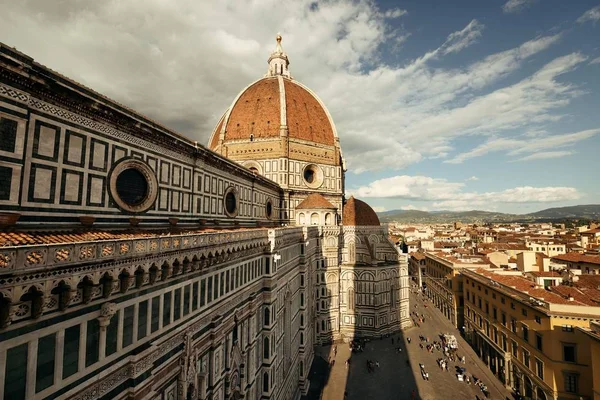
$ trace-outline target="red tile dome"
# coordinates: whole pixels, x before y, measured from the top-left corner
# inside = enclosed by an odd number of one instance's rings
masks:
[[[282,127],[287,127],[289,138],[331,146],[335,146],[336,140],[335,128],[332,121],[322,102],[309,89],[297,82],[285,77],[273,76],[258,80],[246,88],[238,95],[229,109],[220,120],[212,134],[208,148],[215,150],[219,143],[220,133],[224,134],[223,143],[269,138],[279,138]]]
[[[347,201],[343,208],[343,226],[379,226],[380,222],[376,213],[368,204],[351,196]]]

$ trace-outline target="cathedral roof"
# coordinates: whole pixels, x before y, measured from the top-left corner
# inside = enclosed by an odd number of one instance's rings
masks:
[[[320,194],[316,193],[311,194],[299,204],[296,207],[297,211],[299,209],[335,209],[336,207],[332,204]]]
[[[343,208],[343,226],[379,226],[380,222],[376,213],[368,204],[351,196],[347,201]]]
[[[287,56],[281,48],[281,36],[278,35],[277,47],[269,59],[269,69],[265,77],[251,84],[238,95],[218,123],[212,134],[209,144],[209,149],[216,150],[222,137],[223,143],[245,141],[252,141],[257,139],[278,138],[287,129],[288,138],[335,147],[337,140],[337,133],[332,119],[322,101],[309,89],[293,79],[289,73]]]

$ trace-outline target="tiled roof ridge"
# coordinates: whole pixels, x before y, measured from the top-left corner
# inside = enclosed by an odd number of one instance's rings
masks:
[[[336,209],[336,207],[319,193],[311,193],[299,204],[296,207],[296,209],[318,209],[322,208],[327,209]]]

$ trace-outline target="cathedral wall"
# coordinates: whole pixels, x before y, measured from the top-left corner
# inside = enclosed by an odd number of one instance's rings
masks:
[[[307,287],[311,284],[310,265],[318,255],[314,228],[282,228],[268,231],[261,229],[243,232],[206,234],[201,242],[197,238],[187,237],[194,245],[170,251],[163,248],[156,257],[133,258],[124,256],[105,263],[77,264],[48,275],[22,270],[15,272],[19,283],[13,277],[0,285],[0,291],[7,300],[14,318],[8,327],[0,329],[0,376],[7,376],[0,383],[0,397],[38,399],[52,398],[85,399],[92,393],[100,399],[133,398],[182,398],[189,393],[192,399],[227,399],[237,390],[250,399],[269,398],[286,399],[297,398],[308,389],[307,376],[313,356],[312,319]],[[40,315],[34,315],[38,291],[42,299]],[[154,239],[147,239],[149,249]]]
[[[46,86],[39,87],[32,76],[19,76],[8,69],[5,60],[0,56],[0,129],[2,136],[0,147],[0,181],[3,187],[0,193],[0,210],[20,214],[19,224],[123,224],[152,223],[156,224],[195,223],[203,219],[207,225],[216,220],[233,225],[233,217],[224,210],[224,198],[231,186],[236,197],[235,222],[243,224],[256,224],[256,220],[266,222],[279,219],[280,190],[277,185],[252,173],[188,140],[172,133],[137,114],[118,110],[118,106],[95,94],[83,95],[86,89],[53,81],[46,74]],[[128,193],[133,186],[143,194],[128,202]],[[138,172],[134,177],[122,174],[124,169],[132,169]],[[271,217],[266,216],[267,203],[270,199]]]

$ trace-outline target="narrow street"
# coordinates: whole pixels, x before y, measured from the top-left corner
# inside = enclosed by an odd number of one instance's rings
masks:
[[[475,376],[485,384],[490,394],[490,399],[498,400],[513,399],[512,394],[493,374],[464,339],[456,328],[452,326],[451,322],[421,294],[415,293],[411,290],[410,298],[411,316],[415,317],[414,312],[425,316],[425,322],[406,331],[404,335],[412,339],[412,343],[407,345],[409,357],[414,375],[417,377],[420,398],[426,400],[447,398],[474,399],[478,396],[481,400],[486,397],[477,385],[458,381],[455,372],[455,366],[466,368],[466,374],[470,377]],[[444,333],[453,334],[458,342],[458,356],[465,357],[465,365],[458,361],[449,363],[447,371],[440,369],[436,360],[443,357],[443,352],[435,350],[431,353],[419,347],[419,335],[428,337],[430,341],[441,340],[439,336]],[[427,371],[430,375],[428,382],[420,378],[419,363],[424,364]]]
[[[489,392],[489,399],[500,400],[513,399],[510,390],[506,389],[484,364],[443,314],[428,301],[425,308],[422,295],[411,292],[410,305],[411,317],[415,312],[425,316],[425,322],[390,337],[367,341],[363,352],[351,353],[347,343],[338,343],[332,346],[317,347],[316,354],[329,362],[331,367],[320,396],[321,400],[343,400],[346,392],[346,400],[394,400],[481,399],[485,399],[485,395],[476,384],[458,381],[455,371],[456,366],[466,368],[466,374],[471,378],[475,376],[485,383]],[[447,371],[441,369],[436,360],[444,357],[443,352],[434,349],[432,353],[419,346],[419,335],[426,337],[431,341],[440,341],[440,335],[445,333],[452,334],[456,337],[458,344],[457,356],[465,358],[465,364],[459,361],[449,362]],[[423,364],[429,375],[429,380],[423,379],[419,364]],[[367,368],[368,360],[380,364],[371,371]]]

